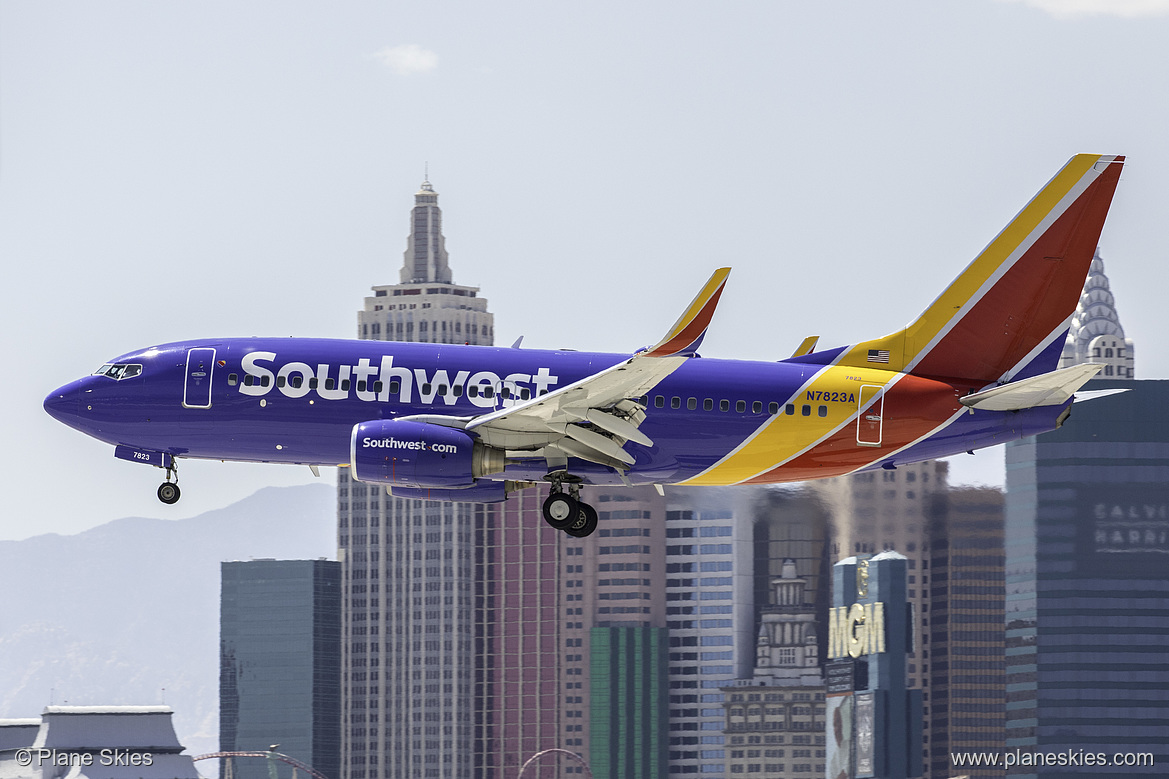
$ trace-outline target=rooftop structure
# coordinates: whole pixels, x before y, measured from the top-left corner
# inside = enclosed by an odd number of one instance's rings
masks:
[[[173,710],[167,706],[47,706],[40,719],[0,720],[0,779],[55,779],[66,776],[74,779],[200,779],[191,756],[182,754],[184,748],[177,739],[172,721]]]

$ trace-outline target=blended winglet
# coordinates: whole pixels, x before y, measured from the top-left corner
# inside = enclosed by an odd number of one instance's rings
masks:
[[[730,272],[730,268],[721,268],[716,270],[686,310],[662,340],[641,354],[649,357],[694,356],[704,337]]]
[[[801,343],[789,359],[792,359],[813,353],[820,336],[807,336]]]

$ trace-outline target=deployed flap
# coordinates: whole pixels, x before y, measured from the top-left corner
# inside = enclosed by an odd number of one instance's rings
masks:
[[[998,411],[1011,411],[1041,406],[1060,405],[1072,398],[1073,394],[1105,366],[1097,364],[1084,364],[1073,366],[975,393],[959,399],[962,404],[975,409]]]
[[[727,267],[716,271],[680,319],[658,344],[604,370],[551,392],[476,418],[466,425],[466,430],[475,434],[487,445],[508,450],[510,456],[521,456],[524,451],[535,457],[548,445],[574,456],[616,466],[632,463],[632,457],[619,449],[627,440],[647,446],[653,443],[636,429],[645,418],[643,407],[633,401],[647,393],[691,357],[704,336],[729,272]],[[592,424],[598,431],[582,427],[579,423]]]

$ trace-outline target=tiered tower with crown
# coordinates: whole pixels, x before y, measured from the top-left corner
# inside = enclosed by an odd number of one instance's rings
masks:
[[[1100,378],[1134,379],[1134,350],[1132,340],[1127,338],[1119,320],[1108,279],[1104,272],[1104,263],[1097,248],[1061,356],[1060,367],[1086,363],[1105,364]]]
[[[437,203],[438,195],[429,181],[424,181],[415,196],[415,205],[411,213],[411,226],[398,285],[373,286],[373,295],[365,298],[363,310],[358,312],[358,334],[361,339],[480,345],[493,345],[493,316],[487,309],[487,300],[478,297],[479,288],[454,284],[442,233],[442,213]]]

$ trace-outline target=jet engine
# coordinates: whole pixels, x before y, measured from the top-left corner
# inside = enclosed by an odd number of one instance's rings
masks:
[[[425,422],[404,420],[373,420],[356,424],[351,434],[350,463],[351,474],[357,481],[424,488],[455,488],[472,486],[477,478],[503,471],[505,463],[504,451],[482,444],[460,429]]]

